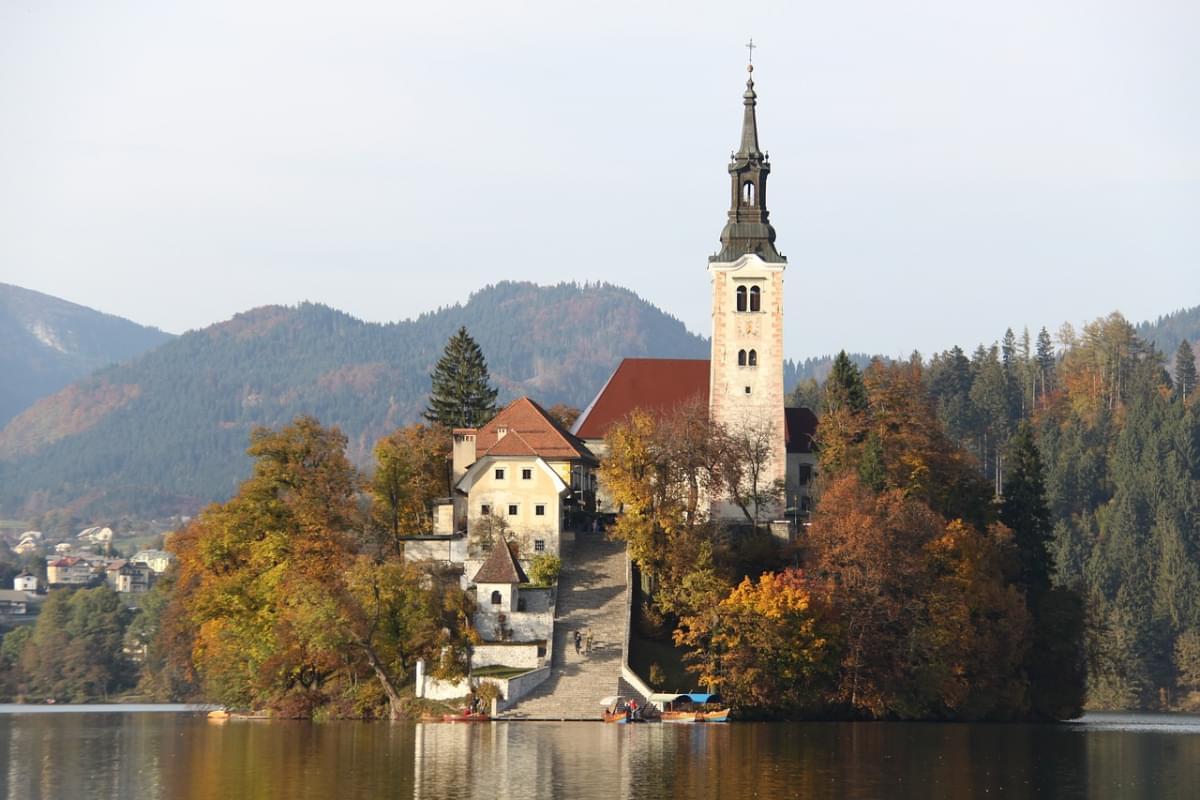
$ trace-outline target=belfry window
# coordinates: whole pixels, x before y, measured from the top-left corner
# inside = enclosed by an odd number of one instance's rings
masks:
[[[747,350],[740,350],[738,354],[738,366],[747,366]]]
[[[747,206],[753,206],[755,203],[755,186],[753,182],[748,181],[743,184],[742,191],[743,204]]]
[[[743,286],[739,286],[736,290],[736,311],[743,312],[747,310],[747,287]]]
[[[761,291],[759,286],[750,287],[749,295],[750,305],[750,311],[757,312],[761,310]]]
[[[751,349],[748,354],[748,366],[753,367],[757,367],[757,357],[756,350]]]

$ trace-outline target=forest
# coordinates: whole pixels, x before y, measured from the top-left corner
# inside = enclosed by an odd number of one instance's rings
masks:
[[[956,346],[924,360],[916,354],[903,366],[917,375],[944,431],[970,458],[994,497],[1008,496],[1013,466],[1012,445],[1021,430],[1031,434],[1044,467],[1054,586],[1078,592],[1086,604],[1088,704],[1098,708],[1196,708],[1200,703],[1200,420],[1197,410],[1195,352],[1186,338],[1200,320],[1197,308],[1158,319],[1153,333],[1172,347],[1165,354],[1118,313],[1096,320],[1077,330],[1065,324],[1053,338],[1044,328],[1036,336],[1007,330],[999,341],[967,352]],[[801,384],[793,397],[821,403],[821,387]],[[822,420],[826,440],[837,413]],[[827,440],[821,462],[832,457]]]

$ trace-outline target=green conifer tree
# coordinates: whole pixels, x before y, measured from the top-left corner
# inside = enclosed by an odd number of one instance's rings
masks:
[[[1032,428],[1028,423],[1022,423],[1011,442],[1007,465],[1007,473],[1000,513],[1001,521],[1013,530],[1018,562],[1017,581],[1030,595],[1040,594],[1049,588],[1054,569],[1049,547],[1053,536],[1053,524],[1046,496],[1044,471]]]
[[[826,382],[823,403],[825,412],[842,409],[854,412],[861,412],[866,410],[868,402],[866,389],[860,371],[844,350],[838,353],[833,362],[831,372]]]
[[[1188,399],[1197,389],[1197,371],[1194,352],[1188,340],[1183,339],[1175,355],[1175,385],[1177,394],[1184,400]]]
[[[496,414],[497,389],[490,385],[487,365],[482,351],[464,326],[448,341],[444,353],[431,375],[432,387],[428,409],[424,415],[427,420],[450,427],[479,427]]]
[[[1043,397],[1054,388],[1055,367],[1056,359],[1052,342],[1050,336],[1045,327],[1042,327],[1037,337],[1036,344],[1036,358],[1038,373],[1038,396]]]
[[[1054,567],[1050,546],[1053,536],[1052,517],[1046,497],[1044,473],[1032,426],[1026,422],[1021,424],[1010,442],[1007,480],[1000,512],[1001,520],[1013,530],[1016,550],[1016,568],[1013,582],[1024,592],[1033,623],[1031,646],[1024,659],[1024,669],[1028,677],[1030,710],[1035,718],[1054,720],[1073,718],[1081,712],[1086,686],[1084,635],[1084,607],[1081,596],[1072,588],[1051,586]]]

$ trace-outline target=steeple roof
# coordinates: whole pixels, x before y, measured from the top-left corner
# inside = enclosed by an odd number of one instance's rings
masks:
[[[530,581],[513,555],[509,543],[501,541],[494,546],[491,553],[474,577],[473,582],[477,584],[516,584]]]
[[[744,101],[744,114],[740,149],[735,156],[739,159],[748,159],[751,155],[762,156],[759,146],[756,119],[756,101],[757,97],[752,76],[752,65],[747,68],[750,72],[746,85],[746,90],[743,95]]]
[[[721,234],[721,250],[709,259],[713,262],[726,263],[735,261],[743,255],[752,254],[769,263],[785,263],[786,259],[775,247],[775,230],[770,224],[766,201],[766,184],[770,169],[768,156],[760,149],[756,116],[757,94],[752,76],[753,64],[747,66],[749,74],[743,96],[743,120],[739,150],[732,155],[728,170],[731,177],[731,204],[726,225]]]

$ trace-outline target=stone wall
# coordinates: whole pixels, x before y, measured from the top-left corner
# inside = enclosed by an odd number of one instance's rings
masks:
[[[434,561],[452,563],[461,563],[466,560],[467,552],[467,538],[463,536],[451,536],[447,537],[427,537],[406,539],[404,543],[405,560],[413,562],[420,561]]]
[[[480,678],[480,682],[488,682],[496,684],[500,689],[503,700],[503,707],[507,707],[526,695],[548,678],[550,674],[550,668],[546,666],[506,680],[494,678]]]
[[[495,643],[475,645],[471,650],[470,664],[472,669],[477,669],[489,666],[506,666],[516,668],[526,668],[533,669],[539,667],[542,659],[538,656],[539,643]]]

